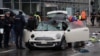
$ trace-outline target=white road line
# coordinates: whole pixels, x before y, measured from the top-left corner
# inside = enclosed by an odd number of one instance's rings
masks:
[[[1,53],[5,53],[10,52],[16,50],[14,49],[10,50],[0,52]]]
[[[82,53],[77,53],[70,56],[75,56],[80,54]]]

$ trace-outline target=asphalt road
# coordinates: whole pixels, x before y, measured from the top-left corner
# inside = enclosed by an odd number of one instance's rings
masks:
[[[42,49],[43,50],[40,49],[31,51],[27,49],[23,50],[20,50],[16,49],[13,47],[9,49],[0,49],[0,56],[100,56],[100,43],[98,42],[99,43],[95,43],[91,46],[87,46],[86,49],[90,50],[89,51],[88,53],[84,53],[76,52],[72,51],[72,49],[68,49],[63,51],[48,49],[44,49],[46,50]],[[100,29],[95,27],[93,28],[94,27],[90,27],[90,31],[91,33],[94,32],[99,31]]]

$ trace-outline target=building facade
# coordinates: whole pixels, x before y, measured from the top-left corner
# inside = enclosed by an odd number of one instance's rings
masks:
[[[3,0],[0,0],[0,8],[4,7],[3,6],[3,2],[2,4]]]
[[[45,13],[48,11],[55,10],[66,10],[66,8],[72,8],[73,10],[73,12],[78,11],[80,11],[84,9],[88,10],[89,6],[89,0],[3,0],[3,6],[6,7],[14,9],[20,9],[24,11],[29,14],[30,13],[34,13],[32,12],[37,11]]]

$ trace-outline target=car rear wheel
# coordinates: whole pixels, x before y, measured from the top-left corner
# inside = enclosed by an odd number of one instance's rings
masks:
[[[25,46],[30,50],[34,50],[34,46],[33,46],[28,42],[24,44],[26,45]]]

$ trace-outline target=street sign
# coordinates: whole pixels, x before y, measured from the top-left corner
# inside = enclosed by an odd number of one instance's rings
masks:
[[[66,12],[68,12],[68,16],[72,16],[73,15],[72,10],[72,8],[66,8]]]

